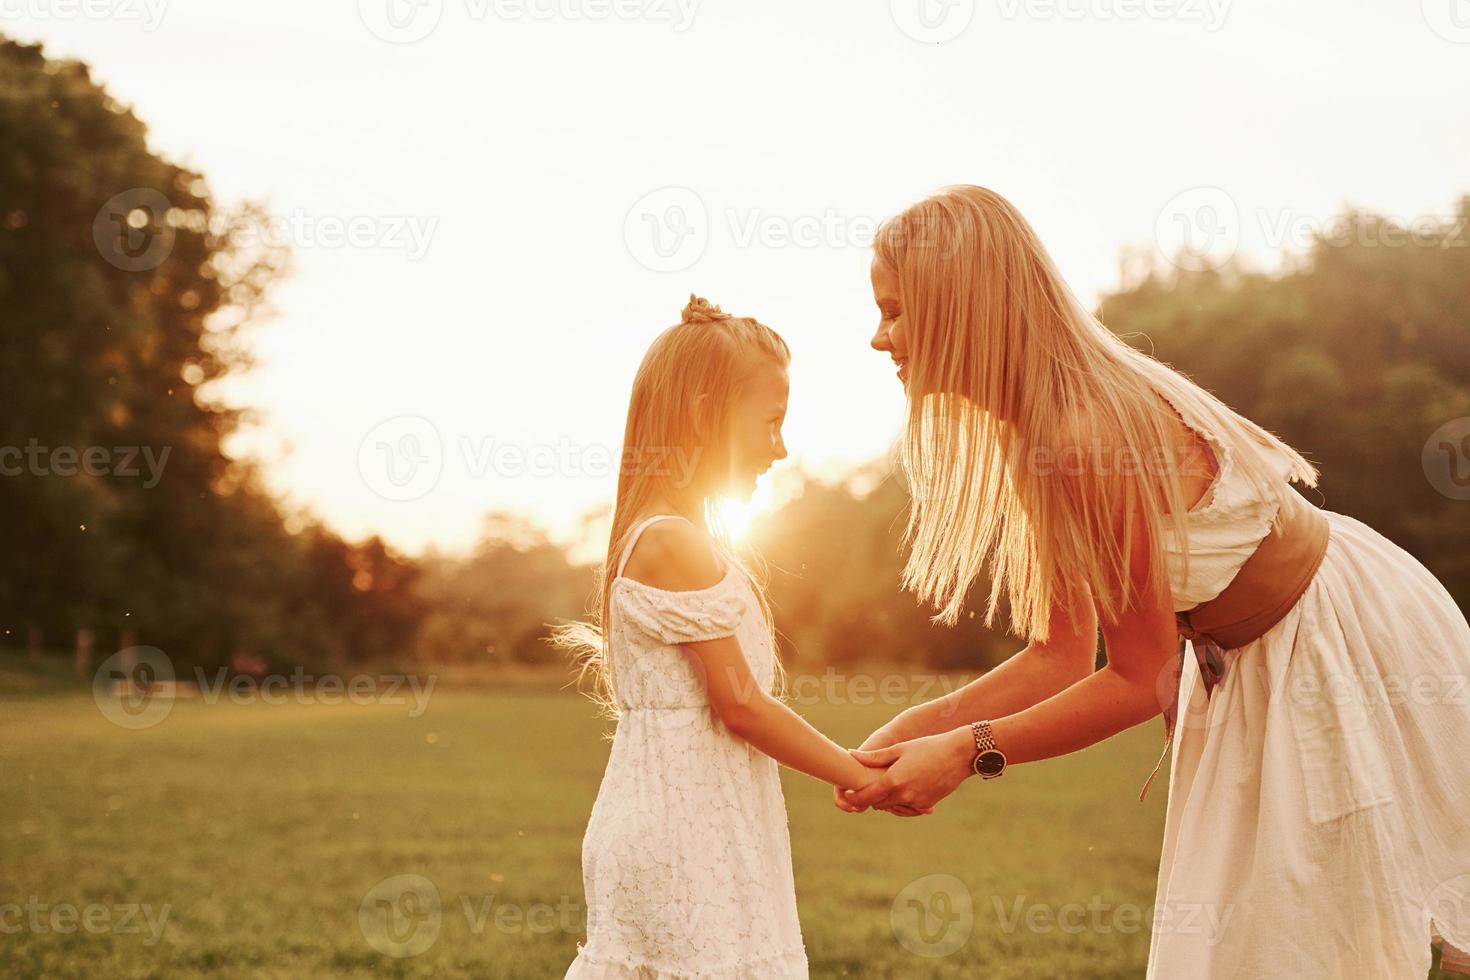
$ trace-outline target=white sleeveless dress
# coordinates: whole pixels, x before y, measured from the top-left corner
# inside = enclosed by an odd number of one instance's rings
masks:
[[[1148,980],[1406,980],[1424,978],[1431,967],[1431,935],[1444,937],[1446,969],[1470,943],[1470,624],[1442,585],[1409,554],[1355,518],[1324,511],[1331,532],[1324,560],[1304,595],[1282,621],[1253,643],[1225,654],[1225,677],[1208,698],[1192,652],[1185,655],[1148,971]],[[1214,486],[1189,515],[1191,566],[1187,591],[1181,583],[1182,556],[1169,554],[1176,612],[1219,595],[1266,534],[1278,504],[1258,498],[1214,434],[1181,412],[1186,423],[1211,443],[1220,466]]]
[[[588,937],[565,976],[571,980],[792,980],[809,976],[798,919],[786,812],[776,761],[732,735],[713,713],[703,684],[678,644],[737,636],[758,686],[769,690],[773,677],[772,649],[759,602],[742,568],[729,559],[722,581],[704,590],[670,593],[621,576],[638,535],[661,514],[635,527],[622,555],[609,599],[610,670],[620,714],[607,766],[583,842],[582,855]]]

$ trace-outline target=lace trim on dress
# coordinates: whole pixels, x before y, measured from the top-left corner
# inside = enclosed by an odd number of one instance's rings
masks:
[[[578,954],[565,980],[769,980],[780,977],[808,977],[808,968],[804,947],[734,964],[723,964],[693,973],[685,969],[665,969],[656,965],[623,957],[588,957],[585,945],[579,945]]]
[[[613,594],[628,621],[666,644],[673,645],[714,639],[734,634],[744,615],[745,604],[734,564],[727,561],[726,573],[721,581],[706,589],[694,591],[671,591],[659,589],[621,576],[615,581]]]

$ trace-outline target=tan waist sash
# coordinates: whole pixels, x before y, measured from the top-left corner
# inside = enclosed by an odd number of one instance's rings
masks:
[[[1287,493],[1270,530],[1224,590],[1213,599],[1176,614],[1179,635],[1190,640],[1208,696],[1224,676],[1224,651],[1242,647],[1261,637],[1286,616],[1307,589],[1326,553],[1330,527],[1324,514],[1294,491]],[[1175,729],[1183,651],[1172,675],[1172,686],[1164,692],[1166,739],[1163,753],[1140,793],[1141,802],[1167,756]]]

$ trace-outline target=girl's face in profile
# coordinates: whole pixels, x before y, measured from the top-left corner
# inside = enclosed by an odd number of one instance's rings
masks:
[[[871,280],[874,297],[880,316],[879,325],[870,343],[875,350],[888,353],[898,368],[898,379],[906,384],[908,377],[908,355],[907,338],[899,298],[899,281],[897,272],[875,255],[871,267]]]
[[[739,501],[748,501],[755,490],[757,477],[765,472],[776,461],[786,458],[787,454],[782,435],[789,390],[787,369],[774,360],[762,357],[740,388],[730,409],[730,465],[726,493]]]

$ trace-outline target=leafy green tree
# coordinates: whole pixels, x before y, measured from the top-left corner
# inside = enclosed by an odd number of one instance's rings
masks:
[[[319,528],[293,535],[252,469],[225,456],[220,444],[240,418],[206,397],[209,383],[249,365],[242,331],[260,312],[268,288],[287,267],[287,254],[241,234],[260,223],[259,208],[221,209],[202,176],[150,153],[143,123],[93,81],[85,64],[47,60],[40,49],[0,38],[0,377],[0,520],[8,559],[0,569],[0,623],[15,639],[40,626],[51,647],[65,647],[76,628],[93,629],[102,655],[128,635],[163,649],[181,665],[222,663],[242,650],[285,663],[350,660],[401,652],[418,614],[408,595],[413,573],[376,542],[351,546]]]

